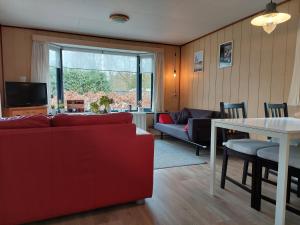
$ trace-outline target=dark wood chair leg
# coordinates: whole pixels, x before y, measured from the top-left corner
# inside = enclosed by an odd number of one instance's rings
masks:
[[[257,165],[256,163],[257,169],[257,178],[256,182],[257,180],[256,189],[256,210],[260,211],[261,209],[261,203],[262,187],[262,165],[260,160],[257,160]]]
[[[248,174],[249,160],[244,160],[243,174],[242,179],[242,184],[245,185],[246,185],[247,177]]]
[[[222,167],[221,182],[221,188],[224,189],[225,187],[225,183],[227,171],[228,159],[228,153],[226,149],[223,149],[223,160]]]
[[[290,203],[291,188],[291,182],[292,178],[290,174],[288,174],[287,189],[286,202],[289,203]]]
[[[257,207],[258,204],[257,199],[258,198],[257,193],[258,185],[257,187],[258,181],[258,175],[257,160],[254,160],[252,163],[252,171],[251,184],[252,182],[251,187],[251,207],[258,210]]]
[[[199,156],[200,154],[200,147],[198,145],[196,148],[196,156]]]
[[[298,177],[297,188],[297,197],[300,198],[300,176]]]
[[[163,132],[160,132],[160,138],[162,141],[163,137]]]
[[[264,179],[268,180],[269,176],[269,168],[265,168],[264,177]]]

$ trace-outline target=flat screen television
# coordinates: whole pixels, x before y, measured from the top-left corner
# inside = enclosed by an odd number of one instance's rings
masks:
[[[39,106],[46,105],[48,104],[47,95],[47,87],[46,83],[21,82],[5,82],[6,105],[8,107],[20,107]]]

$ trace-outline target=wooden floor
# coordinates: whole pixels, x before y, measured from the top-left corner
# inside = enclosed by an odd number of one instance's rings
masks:
[[[275,206],[264,201],[262,203],[262,211],[258,212],[250,207],[250,195],[244,191],[227,181],[225,191],[217,187],[217,195],[213,197],[209,195],[209,163],[204,165],[190,166],[156,170],[154,184],[154,193],[152,199],[147,199],[144,205],[129,204],[101,209],[42,222],[34,224],[73,225],[177,225],[239,225],[248,225],[255,224],[263,225],[274,224],[274,214]],[[241,175],[242,162],[236,159],[231,159],[229,162],[228,174],[236,178],[240,179]],[[286,224],[291,225],[300,225],[300,216],[297,216],[290,212],[286,213]],[[264,192],[275,192],[274,186],[264,184]],[[218,159],[217,174],[218,186],[220,179],[220,171],[221,161],[219,156]],[[292,203],[300,207],[300,199],[297,199],[292,193]]]

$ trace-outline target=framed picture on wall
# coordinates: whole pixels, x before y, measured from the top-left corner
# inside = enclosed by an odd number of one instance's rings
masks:
[[[199,51],[198,51],[194,53],[194,72],[202,72],[204,69],[204,65],[202,64],[204,64],[203,60],[204,56],[203,52],[204,54],[203,50]]]
[[[224,68],[233,66],[232,65],[232,61],[233,45],[233,41],[228,41],[230,42],[226,42],[219,45],[219,68]]]

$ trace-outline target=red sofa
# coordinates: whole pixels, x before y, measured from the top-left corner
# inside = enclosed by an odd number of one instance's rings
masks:
[[[153,178],[153,165],[154,143],[152,135],[136,135],[136,127],[132,123],[131,114],[122,113],[105,116],[71,116],[64,115],[55,117],[51,119],[40,118],[34,122],[28,122],[32,117],[9,121],[0,121],[0,225],[6,225],[17,224],[46,219],[107,206],[139,200],[152,196]]]

